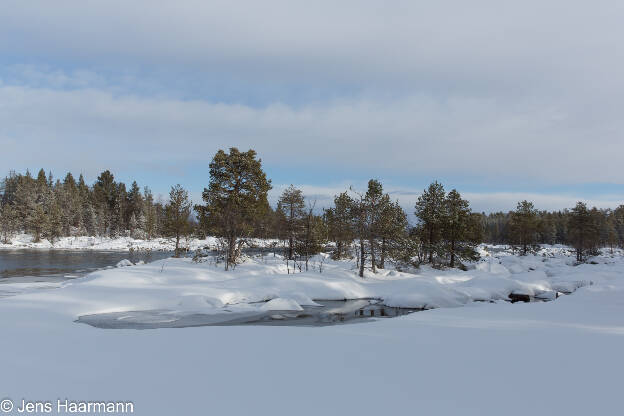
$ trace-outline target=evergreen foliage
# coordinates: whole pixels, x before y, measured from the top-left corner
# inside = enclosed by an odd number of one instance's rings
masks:
[[[279,199],[277,207],[279,217],[283,224],[281,228],[285,234],[288,241],[288,259],[292,260],[294,255],[295,247],[295,242],[302,231],[304,227],[304,219],[306,218],[304,197],[302,191],[296,188],[292,184],[286,189],[285,189]]]
[[[434,259],[434,255],[440,251],[440,241],[445,219],[445,208],[444,210],[445,194],[444,187],[436,181],[428,187],[418,199],[415,208],[415,214],[422,224],[422,238],[425,243],[425,248],[428,254],[428,262],[433,263]]]
[[[206,205],[197,205],[195,209],[204,227],[215,235],[226,239],[228,248],[225,266],[226,270],[237,261],[243,240],[238,241],[241,237],[250,236],[253,232],[256,218],[266,215],[269,210],[267,194],[271,187],[271,183],[262,169],[261,160],[256,158],[256,153],[253,149],[242,153],[237,148],[231,147],[229,153],[219,150],[210,164],[210,182],[209,187],[204,189],[202,197]]]
[[[71,173],[67,173],[62,181],[53,179],[52,174],[46,175],[42,168],[38,173],[37,178],[33,178],[29,171],[22,175],[12,172],[0,182],[0,236],[6,244],[19,232],[31,233],[35,242],[44,237],[52,243],[62,236],[108,236],[112,237],[129,235],[140,238],[166,235],[163,225],[164,210],[161,203],[155,203],[147,187],[143,195],[135,181],[128,194],[125,184],[116,182],[111,171],[103,171],[91,187],[86,184],[82,174],[77,181]]]
[[[169,201],[165,207],[165,219],[164,223],[166,233],[171,236],[175,237],[175,256],[179,258],[180,250],[180,238],[191,233],[191,225],[189,219],[191,212],[191,203],[188,196],[188,192],[179,184],[172,187],[169,194]]]
[[[371,179],[365,192],[346,191],[334,197],[333,205],[321,211],[293,185],[284,190],[273,211],[266,197],[271,185],[254,150],[243,152],[231,147],[228,153],[220,149],[211,161],[209,185],[202,194],[204,204],[194,206],[200,224],[194,225],[188,193],[179,185],[172,187],[167,201],[156,198],[148,187],[141,188],[135,181],[128,187],[107,170],[100,174],[91,187],[80,174],[77,179],[71,172],[58,179],[41,168],[34,177],[28,170],[22,175],[11,171],[0,183],[0,242],[7,244],[20,232],[30,233],[35,242],[45,238],[52,243],[65,236],[126,236],[148,239],[165,236],[176,240],[176,255],[181,254],[180,239],[191,234],[221,237],[226,248],[226,269],[235,264],[243,245],[249,237],[274,238],[284,243],[286,259],[295,261],[300,271],[313,255],[332,247],[331,256],[336,259],[355,258],[360,277],[367,269],[374,273],[390,262],[399,267],[416,267],[425,262],[438,267],[463,267],[462,262],[477,259],[476,245],[482,242],[517,245],[524,256],[536,244],[564,244],[575,248],[580,263],[603,247],[624,247],[624,205],[611,209],[588,208],[583,202],[568,210],[550,212],[537,210],[531,201],[519,201],[514,212],[472,213],[468,202],[454,189],[446,193],[442,184],[433,181],[415,203],[416,224],[410,225],[405,212],[397,201],[393,201],[379,180]]]
[[[521,246],[522,254],[526,255],[530,246],[534,244],[538,227],[537,211],[534,207],[533,203],[525,200],[524,201],[518,202],[516,210],[511,213],[510,229],[512,242]]]

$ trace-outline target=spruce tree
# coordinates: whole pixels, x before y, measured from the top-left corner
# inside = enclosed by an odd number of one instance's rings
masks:
[[[63,220],[62,211],[60,205],[56,201],[52,201],[50,204],[48,209],[47,220],[45,224],[44,233],[46,239],[52,244],[59,238],[63,235]]]
[[[32,212],[28,218],[28,228],[33,234],[33,242],[40,242],[42,235],[45,231],[47,229],[48,217],[46,213],[42,204],[36,204]]]
[[[0,203],[0,241],[5,244],[9,244],[12,238],[18,229],[18,217],[16,212],[12,204],[7,203],[3,205]]]
[[[140,229],[140,225],[138,220],[141,216],[143,212],[143,198],[139,187],[136,181],[133,181],[130,190],[127,194],[125,204],[125,221],[130,231],[131,235],[135,236]]]
[[[145,225],[144,229],[146,234],[146,237],[149,241],[153,238],[156,232],[157,222],[157,214],[156,209],[154,205],[154,200],[152,192],[149,187],[145,186],[144,189],[144,197]]]
[[[94,201],[96,205],[95,209],[98,215],[98,220],[100,227],[100,233],[109,235],[116,234],[118,221],[112,225],[113,217],[119,208],[119,204],[117,200],[117,185],[111,172],[107,170],[99,175],[93,187],[93,193]]]

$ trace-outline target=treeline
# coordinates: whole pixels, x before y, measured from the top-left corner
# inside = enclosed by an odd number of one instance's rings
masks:
[[[275,210],[268,205],[267,196],[271,186],[254,151],[241,152],[232,147],[228,154],[221,149],[210,163],[210,184],[202,193],[204,204],[194,206],[199,221],[197,233],[222,237],[225,243],[225,267],[235,264],[247,237],[274,238],[283,242],[285,256],[307,269],[308,259],[330,245],[333,258],[356,258],[360,277],[367,268],[374,273],[379,268],[384,268],[388,258],[398,264],[416,266],[424,262],[440,265],[447,264],[452,267],[460,265],[462,260],[476,259],[475,247],[482,241],[481,215],[472,213],[466,200],[454,189],[447,194],[441,184],[434,182],[416,202],[415,213],[420,222],[415,226],[409,225],[406,214],[397,201],[392,200],[379,181],[371,179],[366,190],[361,192],[351,189],[335,196],[334,205],[318,213],[313,200],[306,199],[301,190],[291,185],[280,196]]]
[[[517,206],[516,210],[507,213],[499,212],[487,215],[483,214],[483,224],[485,241],[496,244],[510,244],[518,247],[521,253],[525,254],[539,244],[560,244],[574,247],[577,252],[577,258],[579,262],[589,255],[597,254],[600,247],[608,247],[612,249],[616,247],[624,247],[624,204],[615,209],[608,209],[588,208],[584,202],[578,202],[575,207],[561,211],[551,212],[537,210],[530,201],[520,201]]]
[[[142,239],[148,239],[166,234],[166,212],[164,203],[155,201],[152,193],[147,186],[141,190],[135,181],[128,189],[123,182],[116,182],[112,173],[107,170],[101,173],[94,184],[88,186],[81,174],[77,181],[71,173],[67,173],[63,180],[53,178],[51,173],[47,175],[42,168],[35,178],[28,171],[24,174],[11,173],[0,182],[0,237],[6,244],[15,233],[22,231],[31,233],[35,242],[44,237],[52,242],[62,236],[130,236]]]
[[[45,238],[53,242],[62,236],[129,236],[143,240],[164,236],[175,238],[178,254],[181,238],[215,236],[222,241],[226,269],[235,264],[248,240],[253,237],[277,240],[287,259],[295,261],[299,268],[307,268],[310,257],[324,250],[331,250],[333,258],[355,258],[360,277],[368,269],[374,273],[390,260],[397,265],[412,266],[428,263],[437,266],[463,267],[463,262],[479,258],[475,247],[482,242],[511,244],[518,247],[520,254],[526,254],[540,243],[574,245],[579,262],[603,246],[622,246],[624,242],[624,206],[611,210],[589,209],[583,202],[568,210],[550,213],[536,210],[529,201],[520,201],[516,210],[508,213],[472,213],[468,202],[454,189],[447,193],[441,183],[433,182],[415,202],[414,211],[418,223],[411,225],[403,208],[386,193],[378,180],[371,179],[366,190],[359,191],[351,189],[335,196],[333,206],[317,211],[315,201],[306,198],[301,190],[292,185],[283,191],[275,208],[271,207],[267,198],[271,185],[254,150],[243,152],[231,147],[228,153],[220,149],[211,161],[209,185],[202,193],[203,204],[192,206],[186,190],[179,185],[172,186],[168,201],[156,201],[148,187],[140,188],[135,181],[128,187],[122,182],[117,182],[110,171],[103,171],[92,185],[86,184],[82,175],[76,180],[70,172],[60,181],[41,169],[35,179],[29,172],[22,174],[10,173],[0,184],[0,237],[5,244],[19,231],[31,233],[35,241]]]

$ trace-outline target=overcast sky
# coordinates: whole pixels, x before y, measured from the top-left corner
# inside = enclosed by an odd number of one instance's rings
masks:
[[[377,178],[408,208],[425,186],[436,179],[468,196],[475,210],[510,210],[519,199],[531,198],[541,210],[571,207],[578,198],[602,207],[624,204],[624,76],[624,1],[527,0],[520,1],[323,1],[189,1],[162,2],[146,1],[4,1],[0,21],[0,174],[43,167],[61,177],[67,171],[84,174],[91,183],[103,169],[109,169],[122,181],[136,180],[164,195],[175,182],[186,186],[197,200],[208,180],[208,164],[218,148],[256,149],[274,186],[273,197],[290,182],[301,186],[310,197],[325,201],[351,185],[363,189],[368,178]]]

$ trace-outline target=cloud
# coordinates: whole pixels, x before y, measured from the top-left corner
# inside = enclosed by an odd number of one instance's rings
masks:
[[[148,0],[93,2],[62,0],[55,2],[6,0],[0,19],[0,170],[46,167],[58,172],[81,171],[93,178],[103,168],[122,173],[141,171],[184,184],[206,165],[217,149],[233,146],[256,149],[277,181],[323,184],[374,177],[418,188],[435,178],[477,189],[538,188],[547,185],[602,183],[622,184],[620,155],[624,152],[621,98],[624,93],[624,56],[619,53],[624,11],[619,1],[608,0],[594,4],[572,0],[505,2],[491,0],[381,3],[373,0],[319,1],[278,0],[229,2],[192,0],[156,5]]]
[[[561,194],[553,193],[549,194],[520,192],[465,192],[460,188],[459,190],[463,198],[469,200],[471,209],[475,212],[507,212],[515,209],[518,202],[524,200],[532,201],[538,210],[557,211],[574,207],[578,201],[585,202],[589,207],[608,208],[614,208],[624,203],[621,195],[604,194],[589,198],[576,194]],[[320,210],[333,206],[333,197],[348,190],[354,184],[346,182],[329,186],[305,185],[296,185],[301,189],[309,203],[316,202],[316,208]],[[424,187],[414,188],[391,186],[384,186],[384,191],[388,193],[394,201],[398,201],[412,222],[416,220],[414,216],[414,206]],[[275,205],[280,194],[288,185],[281,184],[274,187],[270,194],[270,202]],[[354,190],[364,191],[366,184],[357,181]]]
[[[0,156],[0,166],[19,169],[25,166],[49,166],[53,169],[89,170],[93,173],[102,168],[123,169],[130,166],[180,177],[187,166],[207,163],[218,149],[233,146],[256,149],[265,162],[277,169],[314,172],[334,168],[370,175],[445,177],[471,177],[484,183],[524,182],[535,183],[621,182],[620,156],[624,151],[624,141],[619,140],[624,127],[624,120],[614,120],[607,130],[600,119],[582,129],[577,128],[577,117],[568,109],[531,101],[501,103],[496,100],[470,97],[437,97],[417,95],[388,100],[359,97],[297,107],[278,103],[259,108],[244,105],[129,95],[115,95],[105,90],[87,88],[67,90],[4,85],[0,89],[0,139],[4,150]]]
[[[507,2],[494,0],[458,1],[444,0],[427,4],[406,0],[382,3],[373,0],[317,1],[292,0],[244,1],[239,2],[190,0],[155,4],[149,0],[93,2],[65,0],[55,2],[7,0],[0,18],[0,50],[4,55],[32,60],[57,61],[117,70],[132,68],[171,71],[173,75],[203,73],[205,82],[212,84],[210,78],[242,82],[246,86],[262,84],[283,85],[300,90],[310,86],[332,90],[348,87],[400,91],[405,89],[449,91],[535,93],[543,90],[558,91],[569,88],[609,91],[616,83],[621,89],[622,81],[615,74],[621,73],[624,63],[621,54],[616,54],[623,31],[621,24],[624,12],[619,1],[608,0],[592,3],[570,0]]]

